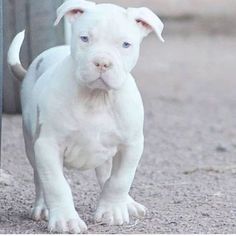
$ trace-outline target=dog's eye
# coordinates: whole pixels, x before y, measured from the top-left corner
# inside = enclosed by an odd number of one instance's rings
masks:
[[[123,48],[128,48],[132,45],[130,43],[126,42],[123,43]]]
[[[86,43],[90,42],[89,41],[89,37],[87,36],[80,36],[81,41],[85,42]]]

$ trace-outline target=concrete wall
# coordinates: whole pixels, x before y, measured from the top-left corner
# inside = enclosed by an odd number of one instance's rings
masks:
[[[96,3],[109,2],[119,4],[126,7],[132,6],[135,7],[145,6],[149,7],[154,10],[158,13],[163,16],[170,16],[193,15],[206,15],[211,16],[236,15],[236,0],[95,0]]]

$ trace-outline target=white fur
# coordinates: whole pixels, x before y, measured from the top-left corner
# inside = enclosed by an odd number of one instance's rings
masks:
[[[102,191],[95,216],[95,220],[113,225],[121,225],[125,222],[129,223],[130,216],[143,216],[146,210],[142,205],[136,202],[128,195],[143,149],[144,138],[143,131],[144,111],[141,97],[131,73],[138,59],[140,44],[144,36],[151,32],[151,28],[136,21],[136,17],[140,18],[141,12],[138,8],[134,15],[134,8],[131,14],[123,8],[110,4],[92,4],[85,1],[72,0],[59,7],[57,24],[64,14],[69,16],[72,23],[72,34],[71,47],[65,46],[49,49],[37,57],[30,67],[23,83],[21,96],[22,100],[24,134],[25,138],[26,151],[35,173],[36,199],[33,211],[33,219],[49,218],[49,230],[56,232],[73,232],[77,233],[86,231],[86,226],[79,216],[75,209],[70,188],[63,174],[63,165],[77,168],[81,170],[95,169]],[[149,9],[142,20],[147,18],[147,22],[160,37],[163,27],[158,30],[161,25],[158,18],[153,16],[149,17]],[[81,36],[89,36],[89,42],[87,43],[81,41]],[[121,47],[125,41],[132,43],[130,48]],[[71,10],[80,8],[84,10],[77,13]]]

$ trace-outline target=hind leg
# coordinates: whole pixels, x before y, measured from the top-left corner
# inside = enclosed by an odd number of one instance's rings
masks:
[[[48,217],[49,213],[47,207],[45,203],[43,191],[41,182],[38,175],[36,170],[34,170],[34,175],[35,191],[36,195],[34,205],[31,211],[31,218],[36,221],[44,220],[48,220]]]
[[[108,160],[104,163],[104,164],[100,166],[95,169],[96,173],[96,176],[101,189],[101,191],[106,181],[110,178],[112,166],[112,158]]]
[[[33,144],[34,146],[32,139],[29,137],[31,137],[29,134],[23,123],[23,129],[25,142],[25,146],[26,154],[32,167],[33,167],[34,173],[35,194],[35,201],[33,206],[31,210],[31,218],[36,221],[44,220],[48,220],[48,211],[47,207],[45,203],[42,185],[37,172],[35,164],[35,154],[33,148]]]

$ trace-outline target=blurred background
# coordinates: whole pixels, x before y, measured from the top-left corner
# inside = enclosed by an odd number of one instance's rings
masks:
[[[121,5],[125,7],[131,6],[135,7],[148,6],[161,17],[165,23],[165,29],[164,33],[166,37],[167,42],[170,40],[169,35],[184,39],[184,37],[196,35],[205,35],[214,40],[214,36],[220,35],[225,36],[231,36],[235,34],[236,18],[236,0],[147,0],[134,0],[130,1],[124,0],[110,0],[109,2]],[[57,27],[52,27],[56,16],[56,10],[59,5],[63,3],[63,0],[43,0],[39,1],[33,0],[7,0],[3,2],[4,26],[4,58],[6,58],[6,54],[10,43],[16,33],[24,29],[28,30],[21,55],[23,63],[26,68],[39,53],[53,46],[64,44],[66,40],[67,24],[61,24]],[[18,113],[21,111],[19,97],[19,83],[13,79],[9,72],[5,61],[4,70],[4,85],[3,108],[5,113]],[[106,1],[98,0],[97,3],[107,2]]]
[[[113,227],[93,226],[92,216],[99,191],[92,173],[66,172],[72,187],[77,208],[89,226],[89,232],[114,233],[236,233],[236,91],[236,0],[97,0],[96,3],[109,2],[128,7],[137,7],[146,6],[152,9],[163,21],[165,25],[163,36],[166,42],[162,45],[153,34],[143,42],[139,63],[133,73],[135,77],[143,98],[145,107],[145,151],[130,194],[149,208],[149,214],[145,219],[134,223],[133,226]],[[36,224],[28,219],[28,211],[33,199],[32,171],[25,156],[21,123],[19,94],[20,84],[10,75],[5,61],[4,68],[4,77],[3,104],[4,111],[3,122],[2,166],[15,180],[4,185],[4,191],[0,192],[0,233],[43,233],[46,227],[46,223]],[[53,46],[65,43],[69,26],[63,22],[57,27],[53,27],[57,8],[64,0],[3,0],[4,25],[4,61],[10,43],[16,33],[26,28],[27,34],[21,54],[25,68],[42,51]]]

